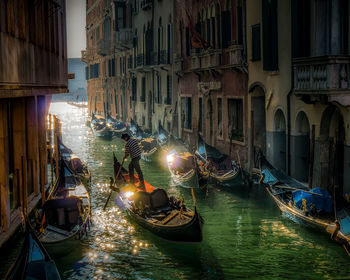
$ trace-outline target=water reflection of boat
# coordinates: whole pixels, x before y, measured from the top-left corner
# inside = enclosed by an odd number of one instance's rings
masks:
[[[265,184],[268,193],[281,211],[289,218],[294,221],[301,223],[306,226],[312,227],[331,235],[331,238],[343,245],[349,255],[350,248],[350,211],[346,201],[342,199],[338,200],[334,208],[333,199],[330,195],[327,190],[318,188],[309,189],[303,184],[288,176],[281,171],[275,169],[270,166],[263,169],[261,182]]]
[[[243,184],[243,174],[241,169],[236,162],[232,160],[226,155],[219,152],[216,148],[209,145],[198,135],[198,141],[196,154],[199,170],[201,175],[205,178],[216,184],[225,186],[232,187]]]
[[[173,241],[190,242],[198,242],[202,241],[202,226],[203,222],[198,212],[196,206],[194,211],[185,207],[184,202],[171,197],[169,198],[165,190],[156,188],[145,181],[146,191],[137,189],[139,182],[134,185],[124,183],[119,190],[116,201],[118,206],[127,212],[130,217],[140,225],[155,234],[165,239]],[[129,180],[127,171],[122,167],[119,182],[125,181]],[[114,164],[115,170],[119,170],[120,164],[114,156]]]
[[[61,279],[55,263],[50,257],[36,235],[34,230],[33,230],[28,222],[26,222],[25,239],[20,253],[17,259],[10,269],[5,277],[5,280],[21,280],[28,279],[57,280]]]
[[[40,241],[45,245],[56,244],[60,242],[76,239],[80,239],[85,234],[86,234],[90,224],[90,196],[86,188],[79,178],[76,177],[66,164],[65,161],[61,161],[61,168],[60,173],[51,192],[43,206],[43,213],[40,233],[39,236]]]

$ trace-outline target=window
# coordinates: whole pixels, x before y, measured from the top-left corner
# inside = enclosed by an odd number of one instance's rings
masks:
[[[85,68],[85,79],[88,80],[89,80],[89,69],[87,65]]]
[[[231,12],[230,1],[227,1],[228,5],[227,10],[222,12],[221,21],[222,19],[222,47],[224,48],[228,48],[226,47],[230,46],[231,40]]]
[[[134,77],[132,79],[132,99],[130,100],[134,101],[137,101],[137,79],[138,78]]]
[[[202,126],[203,128],[203,121],[202,117],[203,113],[203,101],[201,97],[199,97],[199,102],[198,104],[199,108],[198,112],[199,110],[199,119],[198,128],[198,132],[202,133],[203,132],[202,128],[203,130]]]
[[[243,13],[242,0],[239,0],[237,3],[237,10],[236,8],[237,14],[237,43],[239,44],[243,44]]]
[[[156,102],[159,104],[163,103],[162,102],[162,97],[161,82],[161,75],[157,75],[157,93]]]
[[[190,56],[191,49],[191,45],[189,29],[190,28],[186,27],[186,56]]]
[[[115,26],[115,30],[118,31],[121,29],[125,28],[126,22],[126,10],[125,3],[121,3],[119,1],[115,7],[115,13],[116,17]]]
[[[236,140],[242,142],[244,141],[243,134],[243,100],[241,99],[228,99],[228,135],[230,139]]]
[[[140,100],[141,102],[145,102],[145,98],[146,86],[146,81],[145,77],[142,77],[142,86]]]
[[[222,98],[218,98],[217,101],[217,129],[218,135],[219,137],[223,137],[223,133],[222,120]]]
[[[172,76],[168,75],[167,78],[167,95],[166,99],[165,104],[170,105],[171,105],[172,101]]]
[[[191,130],[192,128],[192,98],[190,97],[183,97],[181,98],[181,102],[182,116],[183,128]]]
[[[310,7],[311,9],[311,1],[295,0],[292,3],[292,54],[293,58],[302,57],[306,57],[310,56],[311,44],[311,35],[310,37],[311,26],[310,22],[311,14]]]
[[[262,12],[263,34],[263,69],[269,71],[278,71],[278,44],[277,39],[278,41],[277,24],[277,0],[263,0],[262,5]]]
[[[99,77],[99,63],[95,64],[90,65],[90,79],[97,78]]]
[[[252,35],[252,61],[260,61],[261,59],[260,40],[260,24],[256,24],[251,27]]]

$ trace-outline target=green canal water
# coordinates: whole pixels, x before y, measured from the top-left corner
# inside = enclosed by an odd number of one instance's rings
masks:
[[[157,237],[128,220],[126,214],[118,209],[111,200],[106,211],[101,210],[109,193],[108,184],[112,171],[112,152],[116,153],[118,157],[122,157],[123,141],[115,138],[108,140],[95,137],[89,127],[85,126],[87,115],[86,111],[63,103],[52,103],[50,112],[57,115],[62,122],[63,142],[86,162],[92,174],[91,196],[93,225],[88,237],[81,241],[79,245],[73,247],[63,244],[68,247],[65,255],[53,256],[64,279],[237,279],[350,279],[350,259],[341,246],[330,240],[328,236],[294,223],[282,215],[261,186],[241,186],[231,190],[210,186],[207,191],[196,191],[197,207],[205,222],[203,229],[203,241],[198,244],[185,244],[168,242]],[[155,186],[164,188],[172,195],[179,197],[184,194],[186,204],[192,207],[193,203],[189,190],[172,186],[169,174],[163,163],[155,164],[141,162],[145,179]],[[5,258],[2,252],[0,261],[10,263],[11,257]]]

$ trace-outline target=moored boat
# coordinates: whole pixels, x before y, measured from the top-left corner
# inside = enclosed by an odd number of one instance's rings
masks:
[[[82,182],[87,186],[91,183],[91,174],[86,164],[75,154],[74,154],[72,150],[67,147],[61,142],[60,143],[60,155],[63,161],[64,160],[65,160],[67,165]]]
[[[132,136],[138,139],[147,138],[151,137],[151,134],[148,133],[142,130],[136,122],[132,119],[131,118],[130,126],[130,130],[131,136]]]
[[[52,280],[59,280],[61,279],[55,263],[51,258],[41,243],[33,230],[28,222],[26,222],[26,226],[24,242],[20,253],[16,261],[10,268],[4,279],[7,280],[22,280],[29,279]]]
[[[196,159],[194,155],[188,152],[177,152],[174,150],[168,152],[167,157],[168,168],[172,178],[174,184],[184,187],[191,188],[199,188],[199,182],[197,170]]]
[[[272,168],[266,168],[262,170],[262,178],[261,182],[265,185],[267,192],[284,215],[295,222],[300,223],[308,227],[312,227],[317,229],[324,233],[330,234],[332,239],[343,245],[349,255],[350,248],[350,215],[349,206],[345,200],[341,200],[334,208],[333,199],[326,190],[317,188],[309,189],[301,183],[277,170]]]
[[[112,133],[110,129],[107,125],[106,120],[101,116],[96,115],[92,114],[92,118],[90,124],[93,131],[96,136],[109,138],[110,137],[112,136]]]
[[[59,243],[64,241],[80,239],[86,234],[90,224],[90,196],[86,188],[79,178],[77,178],[67,165],[65,161],[61,161],[61,171],[49,196],[47,201],[44,203],[42,211],[43,211],[41,227],[39,235],[39,239],[45,246]]]
[[[178,200],[173,197],[169,198],[165,190],[154,187],[145,181],[145,191],[138,189],[139,182],[136,175],[136,185],[121,183],[129,180],[127,171],[121,166],[121,172],[118,180],[122,185],[118,192],[116,202],[119,207],[127,212],[130,217],[140,225],[155,234],[163,238],[171,241],[188,242],[198,242],[202,241],[202,229],[203,221],[198,212],[196,206],[194,211],[188,208],[184,205],[183,200]],[[116,158],[114,158],[114,164],[115,170],[119,170],[120,164]]]
[[[156,139],[152,137],[146,137],[148,138],[143,138],[141,139],[139,144],[141,149],[141,158],[146,161],[149,162],[156,162],[160,160],[161,153],[161,148],[158,143]]]
[[[128,129],[126,124],[122,122],[120,122],[113,118],[109,116],[108,115],[107,121],[107,125],[113,134],[115,136],[119,137],[124,133],[128,132]]]
[[[243,176],[242,171],[240,167],[236,162],[232,160],[226,155],[221,153],[215,148],[205,143],[203,139],[198,135],[198,139],[196,155],[200,174],[205,178],[214,183],[223,186],[232,187],[243,184]]]

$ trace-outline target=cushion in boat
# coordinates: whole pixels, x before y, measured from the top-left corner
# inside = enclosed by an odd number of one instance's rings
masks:
[[[159,188],[157,189],[156,189],[150,194],[151,198],[151,202],[153,209],[169,207],[169,199],[167,194],[165,190],[160,188]]]

